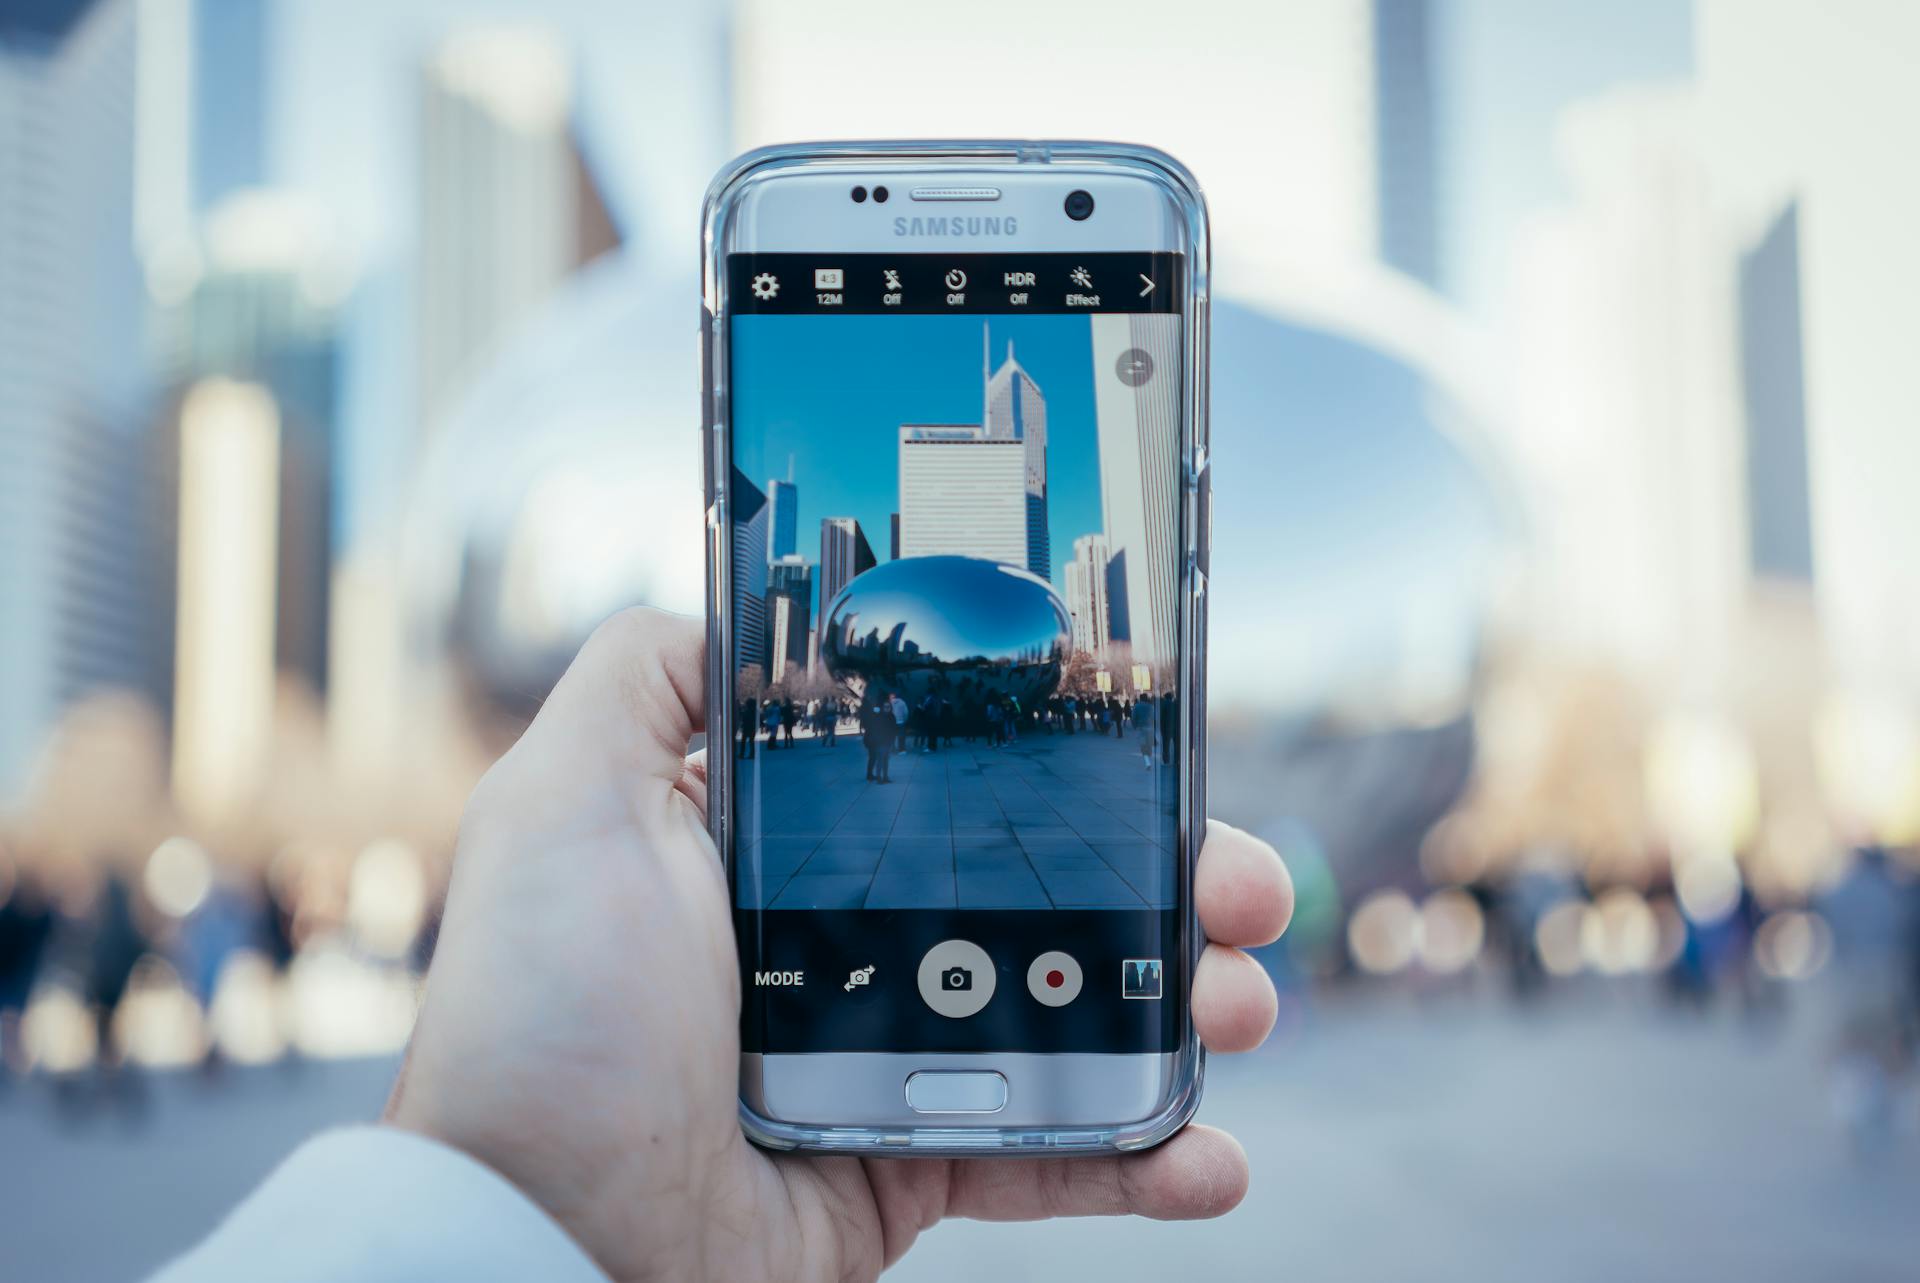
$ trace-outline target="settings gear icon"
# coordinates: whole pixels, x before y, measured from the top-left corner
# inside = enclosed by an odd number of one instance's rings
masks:
[[[757,299],[764,300],[770,300],[776,296],[779,291],[779,283],[776,276],[770,273],[762,273],[755,276],[751,283],[751,289]]]

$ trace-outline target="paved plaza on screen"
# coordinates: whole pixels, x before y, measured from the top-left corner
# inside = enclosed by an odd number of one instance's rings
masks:
[[[1160,908],[1173,904],[1176,863],[1173,839],[1177,793],[1171,768],[1144,769],[1134,737],[1032,733],[1001,749],[960,740],[929,755],[911,750],[891,757],[891,784],[865,782],[866,755],[857,733],[843,734],[832,748],[808,737],[770,753],[762,742],[755,762],[739,762],[742,847],[739,902],[776,908]]]

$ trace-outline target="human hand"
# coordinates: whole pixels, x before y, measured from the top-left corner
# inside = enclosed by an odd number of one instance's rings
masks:
[[[389,1122],[453,1145],[493,1167],[553,1216],[614,1279],[802,1280],[871,1278],[900,1257],[922,1231],[948,1216],[996,1220],[1127,1213],[1170,1219],[1216,1216],[1238,1204],[1249,1180],[1244,1153],[1229,1135],[1195,1124],[1147,1153],[1076,1158],[927,1160],[767,1154],[745,1141],[737,1120],[739,979],[722,865],[705,826],[705,758],[684,753],[703,721],[704,633],[699,621],[634,609],[596,631],[523,737],[482,779],[467,807],[426,1002],[388,1112]],[[1210,821],[1194,882],[1200,922],[1209,940],[1192,985],[1192,1019],[1210,1051],[1247,1051],[1264,1040],[1276,1013],[1275,993],[1263,970],[1239,948],[1277,939],[1291,913],[1292,887],[1274,850],[1244,833]]]

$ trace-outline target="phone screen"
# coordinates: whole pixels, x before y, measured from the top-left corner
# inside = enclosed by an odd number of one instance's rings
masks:
[[[749,1052],[1156,1052],[1178,1047],[1185,966],[1180,945],[1184,337],[1182,255],[1168,253],[1015,254],[734,254],[727,259],[731,457],[727,480],[734,743],[710,747],[733,771],[733,889],[743,980],[742,1048]]]

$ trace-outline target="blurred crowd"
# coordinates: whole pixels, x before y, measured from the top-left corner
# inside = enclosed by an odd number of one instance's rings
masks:
[[[433,937],[422,866],[400,843],[375,843],[356,860],[345,886],[330,886],[286,860],[253,877],[219,866],[190,838],[165,840],[132,875],[122,866],[62,868],[54,877],[0,852],[0,1080],[42,1075],[68,1117],[115,1107],[137,1118],[144,1103],[141,1070],[193,1068],[214,1078],[229,1064],[296,1063],[303,1057],[388,1053],[403,1043],[413,1019],[418,976],[425,970]]]

